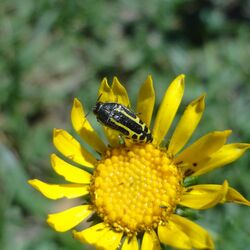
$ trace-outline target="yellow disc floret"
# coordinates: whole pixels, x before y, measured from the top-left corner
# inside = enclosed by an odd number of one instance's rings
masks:
[[[126,146],[109,150],[104,158],[100,161],[95,170],[90,188],[92,202],[98,215],[108,224],[118,231],[123,231],[130,235],[157,227],[159,223],[165,222],[174,210],[180,196],[181,188],[180,182],[181,178],[180,174],[176,166],[172,164],[166,152],[154,147],[152,144],[134,144],[129,147]]]

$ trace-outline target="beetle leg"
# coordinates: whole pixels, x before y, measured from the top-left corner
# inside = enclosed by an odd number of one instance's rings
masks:
[[[124,145],[125,144],[125,140],[122,134],[119,134],[118,136],[119,140],[119,144]]]

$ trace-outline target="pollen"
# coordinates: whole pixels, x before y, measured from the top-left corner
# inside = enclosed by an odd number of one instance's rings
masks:
[[[93,206],[97,213],[106,223],[117,231],[122,231],[130,235],[134,235],[142,231],[149,230],[157,227],[160,223],[164,223],[174,211],[179,199],[181,191],[181,175],[177,167],[171,163],[171,161],[166,152],[157,148],[151,144],[134,144],[128,147],[124,146],[119,148],[109,149],[104,158],[98,162],[93,175],[90,187],[90,192]]]

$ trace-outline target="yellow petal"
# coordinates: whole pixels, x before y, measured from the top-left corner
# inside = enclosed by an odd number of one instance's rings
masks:
[[[192,249],[192,245],[190,239],[185,232],[182,231],[176,224],[171,221],[168,221],[163,227],[161,224],[158,228],[158,235],[161,242],[165,244],[169,245],[175,248],[186,249]]]
[[[144,234],[141,247],[141,250],[161,250],[160,242],[159,241],[158,237],[155,232],[156,231],[152,230],[150,231],[146,231]]]
[[[202,116],[205,106],[205,96],[203,95],[189,104],[186,109],[179,122],[176,128],[170,141],[169,147],[168,148],[168,152],[174,155],[180,151],[190,138],[191,137],[199,122]]]
[[[71,229],[77,225],[89,216],[93,211],[91,210],[90,209],[89,205],[82,205],[80,206],[74,207],[58,213],[48,215],[47,222],[53,229],[59,232],[64,232],[70,229]]]
[[[123,85],[120,83],[117,77],[114,77],[113,80],[111,88],[113,92],[115,100],[114,101],[127,107],[131,106],[130,105],[130,104],[127,92]]]
[[[117,102],[118,98],[119,97],[115,96],[113,90],[109,85],[106,78],[104,78],[99,89],[99,101],[102,102]],[[119,145],[119,132],[116,131],[105,126],[103,126],[103,129],[107,139],[108,139],[109,143],[112,147],[115,147]],[[115,91],[118,92],[118,90]],[[117,88],[116,86],[115,88]]]
[[[75,238],[79,240],[83,243],[87,243],[92,245],[96,247],[96,249],[111,250],[116,250],[118,246],[120,243],[123,233],[114,231],[108,227],[103,224],[105,223],[100,223],[96,225],[84,230],[80,232],[73,231],[73,234]]]
[[[195,209],[207,209],[212,207],[223,201],[226,194],[227,194],[228,190],[228,184],[226,181],[222,184],[224,185],[205,184],[197,185],[190,187],[186,188],[183,194],[179,203],[180,205]]]
[[[85,195],[89,193],[89,185],[77,184],[48,184],[37,179],[33,179],[28,181],[29,184],[40,192],[45,196],[50,199],[58,199],[66,197],[67,198],[74,198],[79,197]]]
[[[177,156],[174,161],[177,164],[181,164],[181,166],[186,176],[192,174],[194,170],[192,169],[197,166],[197,162],[201,160],[205,159],[211,155],[213,153],[217,151],[224,145],[226,141],[228,136],[231,134],[231,130],[226,130],[224,131],[218,131],[212,132],[204,136],[199,139],[186,149]]]
[[[104,78],[101,83],[98,93],[98,98],[99,100],[97,101],[104,102],[113,102],[115,101],[113,92],[108,83],[107,79],[105,78]]]
[[[195,223],[183,217],[173,214],[171,217],[171,219],[189,238],[191,242],[193,248],[198,249],[214,249],[214,245],[212,240],[208,232],[201,227]]]
[[[114,77],[111,88],[109,86],[106,78],[103,80],[99,89],[99,93],[100,99],[99,101],[104,102],[117,102],[125,106],[129,107],[129,105],[130,105],[128,96],[126,90],[116,77]],[[116,131],[105,126],[103,126],[104,131],[109,143],[112,147],[116,147],[120,145],[119,138],[120,132]]]
[[[90,183],[91,176],[92,175],[87,172],[66,162],[53,153],[51,156],[51,164],[55,172],[60,175],[64,177],[65,179],[66,180],[70,182],[82,184],[86,184]]]
[[[137,102],[137,106],[136,111],[143,122],[145,122],[148,127],[150,127],[150,124],[154,107],[155,101],[155,94],[154,90],[152,77],[149,75],[144,83],[141,87],[139,93],[138,99]]]
[[[121,232],[116,232],[112,230],[109,230],[95,243],[95,247],[98,249],[107,250],[116,250],[118,247],[120,243],[121,239],[123,235],[123,233]]]
[[[107,127],[103,126],[104,131],[105,135],[108,140],[110,146],[114,147],[118,147],[120,144],[120,137],[121,133],[118,131],[111,129]]]
[[[138,242],[136,236],[131,237],[133,238],[126,237],[126,238],[121,249],[122,250],[139,250],[139,247]]]
[[[226,195],[225,200],[227,202],[231,202],[245,205],[250,206],[250,201],[249,201],[245,198],[237,191],[234,189],[230,187],[229,187],[228,191]]]
[[[55,129],[54,131],[53,138],[53,142],[58,151],[71,160],[80,164],[87,167],[93,168],[96,162],[96,160],[93,155],[92,155],[80,145],[80,143],[70,135],[67,131],[60,129]]]
[[[184,92],[184,75],[180,75],[171,83],[166,92],[163,99],[156,116],[154,127],[152,132],[155,144],[158,145],[161,143],[168,131],[174,118],[182,99]]]
[[[191,175],[196,176],[201,175],[228,164],[231,163],[239,158],[244,154],[246,150],[250,148],[250,144],[244,143],[235,143],[231,144],[227,144],[225,145],[220,149],[216,152],[212,154],[209,158],[199,162],[198,161],[196,167],[193,167],[192,169],[194,173]]]
[[[82,105],[80,101],[79,100],[75,98],[74,101],[71,113],[71,116],[72,124],[75,130],[81,137],[87,143],[95,150],[103,155],[106,151],[106,147],[93,128],[88,121]]]
[[[86,229],[82,231],[78,232],[74,230],[73,233],[74,238],[75,238],[81,242],[84,243],[93,244],[99,240],[106,232],[110,230],[109,226],[108,228],[104,223],[100,223]]]

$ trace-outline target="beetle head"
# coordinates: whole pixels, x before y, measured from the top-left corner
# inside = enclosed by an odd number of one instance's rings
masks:
[[[97,115],[101,108],[103,104],[102,102],[97,102],[93,108],[92,109],[93,113],[96,115]]]

